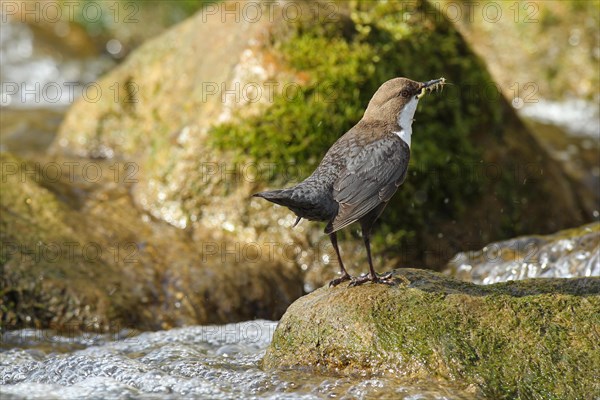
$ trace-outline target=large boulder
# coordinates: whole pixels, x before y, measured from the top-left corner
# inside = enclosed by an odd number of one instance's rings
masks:
[[[291,305],[277,327],[273,340],[263,360],[263,367],[270,369],[298,368],[347,374],[360,373],[391,374],[417,380],[431,378],[472,389],[488,398],[503,399],[524,398],[594,398],[600,394],[597,367],[600,363],[600,349],[597,330],[600,325],[600,278],[546,279],[533,279],[482,286],[455,280],[433,272],[411,269],[394,270],[395,285],[369,284],[352,288],[341,285],[334,288],[324,287],[301,298]]]
[[[278,319],[289,305],[303,293],[302,279],[297,268],[277,261],[239,264],[234,261],[237,253],[233,245],[225,252],[212,241],[192,242],[183,231],[160,221],[155,221],[132,205],[128,187],[115,183],[115,163],[75,159],[53,159],[34,163],[1,152],[2,184],[0,231],[1,292],[0,311],[2,326],[7,329],[23,327],[50,327],[58,329],[107,330],[116,331],[124,327],[143,329],[165,329],[175,326],[247,320],[255,318]],[[255,259],[258,248],[252,247],[244,254]],[[213,258],[203,256],[201,248],[212,250]],[[120,170],[121,176],[127,176],[127,170]]]
[[[570,1],[549,1],[516,5],[510,2],[486,2],[458,3],[452,0],[445,0],[437,4],[455,24],[468,43],[484,61],[499,90],[508,98],[524,119],[542,147],[563,169],[571,181],[570,190],[577,195],[577,199],[588,220],[598,219],[598,205],[600,201],[600,98],[600,65],[596,39],[599,35],[600,15],[597,11],[599,5],[594,2]]]
[[[243,2],[224,2],[212,6],[137,49],[126,61],[99,82],[103,95],[95,104],[80,99],[69,112],[53,148],[57,153],[74,152],[80,156],[136,159],[144,178],[132,189],[135,204],[157,218],[188,231],[198,243],[209,237],[221,246],[227,243],[253,243],[278,249],[275,255],[308,271],[306,278],[307,289],[321,286],[337,268],[332,262],[332,251],[318,224],[304,225],[290,231],[294,219],[288,210],[248,197],[262,188],[289,185],[307,176],[331,143],[358,120],[374,90],[385,80],[399,75],[422,81],[443,75],[452,83],[441,94],[427,97],[417,115],[411,171],[403,187],[388,208],[374,243],[376,255],[385,250],[390,265],[414,263],[438,269],[467,242],[468,247],[481,247],[487,242],[525,232],[548,232],[584,222],[585,217],[562,171],[546,155],[503,97],[497,92],[486,69],[453,26],[426,1],[407,4],[399,2],[336,3],[302,2],[293,4],[295,15],[286,2],[260,3],[263,12],[249,16]],[[347,235],[342,245],[344,253],[353,255],[347,266],[354,272],[365,269],[361,239]],[[553,207],[538,206],[552,198]],[[273,253],[263,252],[263,262]]]

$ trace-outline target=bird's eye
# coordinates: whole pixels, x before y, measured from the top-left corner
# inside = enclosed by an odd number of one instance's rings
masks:
[[[405,98],[408,98],[410,95],[409,91],[405,89],[401,91],[401,96]]]

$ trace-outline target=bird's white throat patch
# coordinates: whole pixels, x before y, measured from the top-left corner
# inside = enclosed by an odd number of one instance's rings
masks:
[[[400,130],[394,133],[400,137],[409,147],[411,146],[412,124],[414,115],[416,111],[419,99],[415,96],[405,105],[400,113],[397,118],[397,122],[400,127]]]

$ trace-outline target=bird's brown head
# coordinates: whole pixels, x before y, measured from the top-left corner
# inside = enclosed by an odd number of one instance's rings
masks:
[[[382,120],[388,122],[397,120],[401,112],[407,105],[412,108],[425,93],[443,86],[445,83],[445,79],[441,78],[425,82],[419,82],[400,77],[389,80],[382,84],[376,92],[369,103],[363,118]]]

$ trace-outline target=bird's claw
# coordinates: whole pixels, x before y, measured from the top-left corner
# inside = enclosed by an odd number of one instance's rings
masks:
[[[353,279],[350,275],[346,273],[339,278],[333,279],[335,280],[330,281],[329,286],[330,287],[334,287],[345,281],[351,280]]]
[[[363,284],[367,282],[378,283],[390,285],[394,285],[395,283],[392,278],[393,278],[393,273],[389,272],[379,276],[380,275],[371,276],[370,274],[362,275],[356,278],[351,279],[351,281],[347,287],[355,287]]]
[[[391,270],[390,272],[385,273],[379,276],[379,278],[383,280],[387,280],[391,279],[393,274],[392,274]]]

